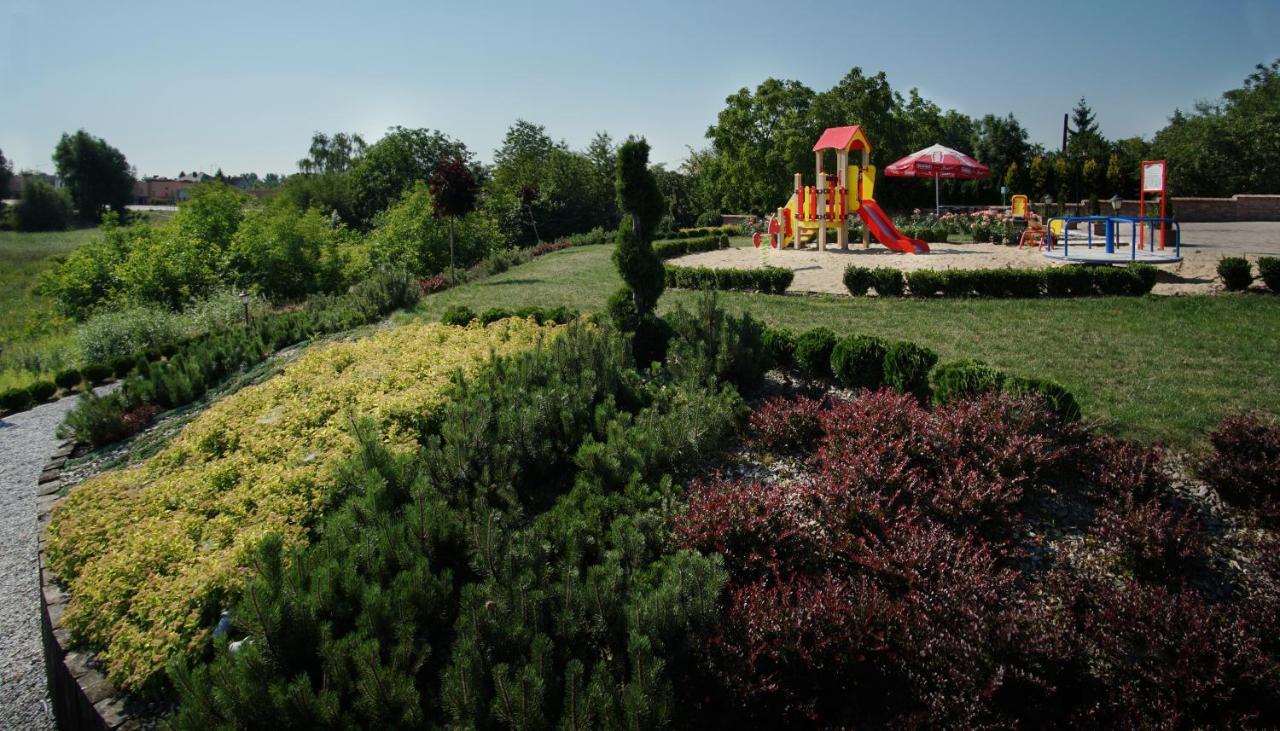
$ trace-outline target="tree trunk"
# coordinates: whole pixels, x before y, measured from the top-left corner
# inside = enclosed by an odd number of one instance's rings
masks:
[[[456,271],[454,235],[454,226],[453,217],[449,216],[448,221],[450,256],[450,274],[449,278],[450,282],[456,284]]]

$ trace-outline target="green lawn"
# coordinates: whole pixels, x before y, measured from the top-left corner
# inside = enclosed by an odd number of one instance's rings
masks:
[[[1078,395],[1088,416],[1102,420],[1113,432],[1146,440],[1159,439],[1179,447],[1195,446],[1223,413],[1249,407],[1280,415],[1280,337],[1280,297],[1256,294],[1206,297],[1092,298],[1065,300],[888,300],[818,296],[772,296],[722,292],[722,301],[733,310],[746,310],[766,322],[799,330],[824,324],[839,333],[862,333],[915,341],[938,350],[944,358],[975,357],[1017,373],[1050,377],[1061,382]],[[464,304],[473,308],[565,305],[583,311],[598,310],[621,283],[610,260],[611,246],[589,246],[557,252],[485,280],[424,298],[417,310],[425,317],[436,318],[451,304]],[[663,310],[691,300],[693,293],[672,291],[662,297]]]
[[[34,292],[40,273],[53,266],[53,257],[66,254],[87,242],[96,232],[97,228],[83,228],[59,232],[27,233],[0,230],[0,312],[4,313],[0,320],[0,387],[23,384],[31,379],[30,374],[15,373],[15,366],[32,359],[23,354],[36,352],[55,343],[69,330],[70,322],[57,314],[52,301]]]

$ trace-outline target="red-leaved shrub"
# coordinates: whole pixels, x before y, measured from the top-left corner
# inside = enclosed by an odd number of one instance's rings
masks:
[[[450,287],[453,282],[444,274],[437,274],[433,276],[425,279],[419,280],[419,286],[422,294],[427,295],[442,291]]]
[[[753,443],[769,451],[784,452],[814,446],[821,432],[819,420],[819,414],[823,405],[822,401],[801,396],[794,398],[774,397],[766,400],[749,418],[751,432],[750,437]]]
[[[674,538],[684,548],[722,555],[729,581],[720,630],[707,640],[705,667],[722,725],[750,727],[1157,727],[1277,726],[1280,713],[1280,557],[1280,539],[1262,546],[1256,558],[1265,580],[1234,598],[1213,601],[1194,589],[1193,571],[1210,571],[1204,525],[1174,497],[1161,450],[1090,435],[1076,424],[1061,421],[1033,402],[994,393],[928,410],[913,397],[881,391],[826,405],[807,400],[766,402],[752,419],[754,444],[769,450],[810,446],[816,418],[818,448],[800,477],[775,483],[717,479],[690,487],[688,509],[673,518]],[[1023,502],[1045,493],[1059,481],[1093,484],[1094,540],[1077,540],[1078,552],[1034,537],[1019,515]],[[1119,561],[1096,561],[1099,550]]]
[[[1098,512],[1096,522],[1098,535],[1113,546],[1121,559],[1134,574],[1150,581],[1179,583],[1186,573],[1204,561],[1206,553],[1204,534],[1199,519],[1184,506],[1167,506],[1159,497],[1143,501],[1119,500]]]
[[[1224,500],[1238,507],[1255,509],[1265,518],[1272,520],[1280,517],[1280,425],[1254,413],[1225,417],[1209,436],[1213,451],[1199,462],[1198,471],[1201,477],[1215,488]]]
[[[1157,445],[1144,446],[1131,441],[1105,435],[1095,435],[1079,452],[1079,467],[1084,476],[1099,490],[1106,500],[1130,497],[1137,500],[1147,500],[1165,494],[1170,485],[1170,477],[1164,466],[1164,450]]]

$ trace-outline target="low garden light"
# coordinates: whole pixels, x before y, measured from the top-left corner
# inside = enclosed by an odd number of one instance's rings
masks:
[[[1122,207],[1123,203],[1123,199],[1117,194],[1110,199],[1110,203],[1114,213],[1118,215]]]
[[[238,298],[243,307],[246,326],[250,324],[249,306],[250,298],[250,294],[246,291],[241,290],[238,295]]]

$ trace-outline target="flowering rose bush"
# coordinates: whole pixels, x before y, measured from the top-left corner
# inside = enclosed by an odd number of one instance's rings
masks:
[[[246,557],[266,533],[281,534],[290,545],[305,541],[308,527],[336,501],[331,467],[350,453],[355,443],[348,426],[353,417],[372,417],[389,425],[387,440],[396,449],[412,448],[417,428],[443,401],[452,373],[474,370],[492,354],[526,349],[557,328],[540,328],[530,320],[511,319],[485,327],[458,328],[440,325],[411,325],[382,331],[358,341],[325,345],[308,352],[273,379],[230,395],[193,420],[169,446],[140,465],[102,474],[81,484],[55,512],[47,535],[49,564],[72,595],[63,620],[77,638],[97,647],[111,679],[127,691],[142,688],[175,655],[197,649],[242,579]]]

